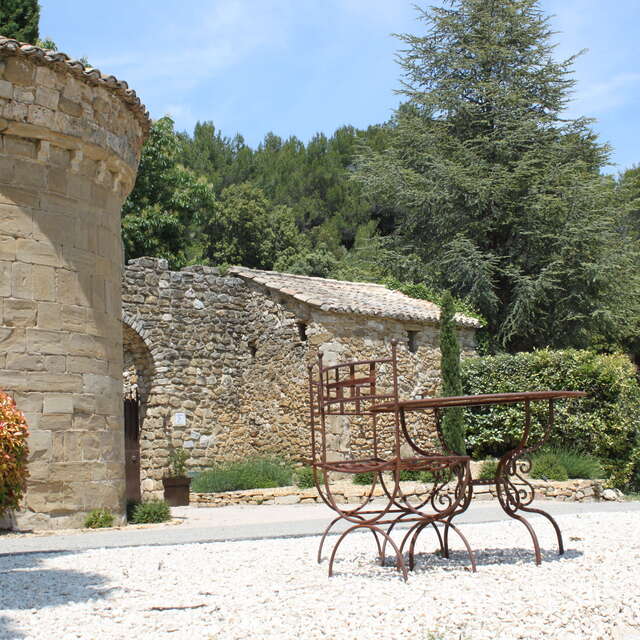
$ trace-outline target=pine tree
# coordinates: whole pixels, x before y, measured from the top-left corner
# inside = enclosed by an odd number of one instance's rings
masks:
[[[455,314],[453,297],[447,292],[443,297],[440,313],[440,341],[441,361],[442,395],[446,397],[451,396],[459,396],[463,394],[460,367],[460,350],[456,335],[456,331],[454,319]],[[464,455],[466,451],[464,436],[464,410],[460,407],[444,409],[442,420],[442,428],[445,441],[450,449],[458,454]]]
[[[598,142],[587,118],[566,119],[564,111],[575,83],[570,74],[574,58],[555,62],[552,31],[536,0],[451,0],[445,7],[419,11],[426,28],[423,35],[401,35],[406,48],[399,56],[404,75],[401,93],[407,101],[396,111],[389,150],[364,154],[360,164],[359,178],[373,198],[404,212],[396,231],[398,242],[415,251],[424,259],[436,285],[470,301],[488,320],[488,328],[501,345],[513,350],[544,346],[587,346],[594,333],[612,334],[638,311],[637,279],[612,201],[612,185],[599,171],[607,163],[608,148]],[[634,305],[620,304],[621,297],[635,300]],[[629,282],[625,292],[617,285]]]
[[[0,35],[8,38],[12,38],[22,42],[36,44],[39,37],[39,26],[40,8],[38,0],[1,0],[0,5]]]

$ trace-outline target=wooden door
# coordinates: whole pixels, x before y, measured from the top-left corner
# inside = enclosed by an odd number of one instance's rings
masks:
[[[139,401],[137,396],[124,399],[125,448],[125,467],[126,489],[126,500],[139,502],[141,500],[140,471],[139,410]]]

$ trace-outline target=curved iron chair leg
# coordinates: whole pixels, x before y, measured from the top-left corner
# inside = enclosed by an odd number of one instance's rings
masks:
[[[318,550],[317,559],[319,565],[322,561],[322,552],[324,543],[327,536],[332,527],[340,520],[344,519],[343,516],[339,516],[331,521],[323,533],[320,541]],[[382,559],[381,565],[384,566],[383,546],[382,548],[376,531],[371,530],[372,533],[376,542],[379,557]],[[350,517],[358,517],[353,515]]]
[[[342,516],[339,516],[332,520],[323,533],[320,541],[318,550],[317,559],[318,564],[320,564],[322,560],[322,552],[324,543],[327,536],[332,527],[340,520],[342,519]]]
[[[450,557],[449,550],[449,528],[453,526],[451,523],[453,515],[446,519],[444,526],[444,533],[442,549],[443,553],[443,557],[447,559]]]
[[[409,570],[413,571],[415,564],[415,559],[414,554],[415,546],[417,539],[419,535],[422,531],[429,523],[420,523],[419,527],[414,527],[416,530],[413,534],[409,548]],[[406,541],[407,537],[405,537],[402,544],[401,549]]]
[[[457,534],[464,544],[467,551],[472,569],[472,572],[476,573],[476,565],[475,554],[471,548],[466,538],[456,526],[449,522],[449,527]]]
[[[401,514],[394,520],[388,528],[386,532],[389,537],[394,528],[396,524],[398,524],[405,515],[406,514]],[[382,544],[381,553],[381,566],[385,566],[386,558],[386,543],[387,541],[386,537]]]
[[[333,574],[333,565],[336,554],[339,547],[342,542],[347,535],[356,529],[367,528],[378,533],[390,543],[396,553],[397,563],[397,569],[402,572],[404,580],[407,581],[408,577],[407,570],[402,555],[394,541],[380,528],[374,525],[360,524],[356,524],[351,527],[341,534],[333,549],[330,559],[328,574],[330,578]]]
[[[527,519],[514,512],[505,511],[510,517],[519,521],[523,523],[529,532],[533,542],[535,558],[536,565],[541,565],[541,555],[539,543],[537,536],[533,528]]]
[[[562,535],[559,526],[553,517],[548,513],[540,509],[528,507],[521,507],[520,510],[530,513],[535,513],[543,516],[548,519],[554,528],[556,534],[558,545],[558,554],[563,556],[565,549],[564,551],[564,547]]]

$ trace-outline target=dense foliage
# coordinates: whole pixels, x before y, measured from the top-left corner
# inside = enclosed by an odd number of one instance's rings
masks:
[[[460,348],[458,343],[454,318],[455,311],[452,296],[448,293],[443,300],[440,313],[440,339],[442,392],[442,396],[462,396],[462,385],[460,369]],[[450,450],[463,456],[466,452],[464,426],[464,410],[460,407],[453,407],[445,410],[442,415],[442,429],[444,438]]]
[[[614,181],[599,174],[608,159],[608,148],[598,142],[587,118],[567,119],[565,111],[575,81],[570,76],[573,59],[554,61],[552,34],[536,0],[455,0],[444,7],[419,12],[425,26],[423,34],[400,36],[406,47],[399,58],[405,75],[401,92],[406,98],[389,127],[389,144],[384,150],[365,153],[360,160],[359,179],[375,201],[398,213],[394,234],[399,245],[412,248],[425,265],[428,280],[470,301],[488,320],[494,346],[515,350],[543,346],[586,346],[593,342],[620,344],[638,331],[639,297],[637,243],[632,243],[622,223],[623,212],[616,204]]]
[[[554,351],[545,349],[528,353],[508,354],[463,360],[462,375],[464,392],[470,394],[509,392],[552,389],[582,390],[588,392],[588,398],[555,402],[555,425],[551,435],[550,444],[576,451],[588,452],[601,460],[606,474],[616,486],[623,487],[640,483],[640,390],[634,366],[625,355],[599,355],[590,351],[574,350]],[[522,432],[524,415],[521,405],[494,405],[466,411],[466,444],[475,457],[496,456],[515,445]],[[532,417],[533,439],[541,433],[542,425],[546,423],[547,407],[545,402],[532,403]]]
[[[40,8],[38,0],[2,0],[0,3],[0,35],[6,37],[15,39],[21,42],[36,44],[39,37],[39,26]]]
[[[27,462],[29,452],[27,443],[28,429],[24,416],[16,407],[15,403],[11,397],[0,391],[0,516],[8,509],[17,509],[25,487],[28,475]]]
[[[219,492],[260,488],[268,488],[292,485],[293,470],[290,464],[282,460],[273,458],[250,458],[242,461],[217,465],[195,476],[192,481],[191,490],[195,492]]]

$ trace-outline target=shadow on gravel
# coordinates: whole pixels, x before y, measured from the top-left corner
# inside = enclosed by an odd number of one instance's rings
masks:
[[[535,565],[535,557],[532,549],[515,547],[513,548],[483,548],[475,550],[476,563],[478,567],[492,565],[504,565],[527,564]],[[439,552],[431,553],[415,553],[417,569],[428,570],[433,567],[469,567],[469,557],[465,550],[451,551],[449,559],[441,558]],[[567,549],[563,555],[559,555],[556,550],[549,550],[541,549],[541,563],[550,563],[562,560],[571,560],[584,556],[583,552],[575,549]],[[388,564],[396,561],[389,556],[387,560]]]
[[[51,553],[30,553],[0,556],[0,609],[5,612],[31,610],[57,606],[73,602],[84,602],[91,599],[103,597],[110,591],[103,576],[93,573],[58,569],[40,568],[41,564],[49,558],[64,555],[75,555],[68,552],[55,552]],[[12,619],[0,614],[0,640],[26,638],[25,634],[14,627]]]

